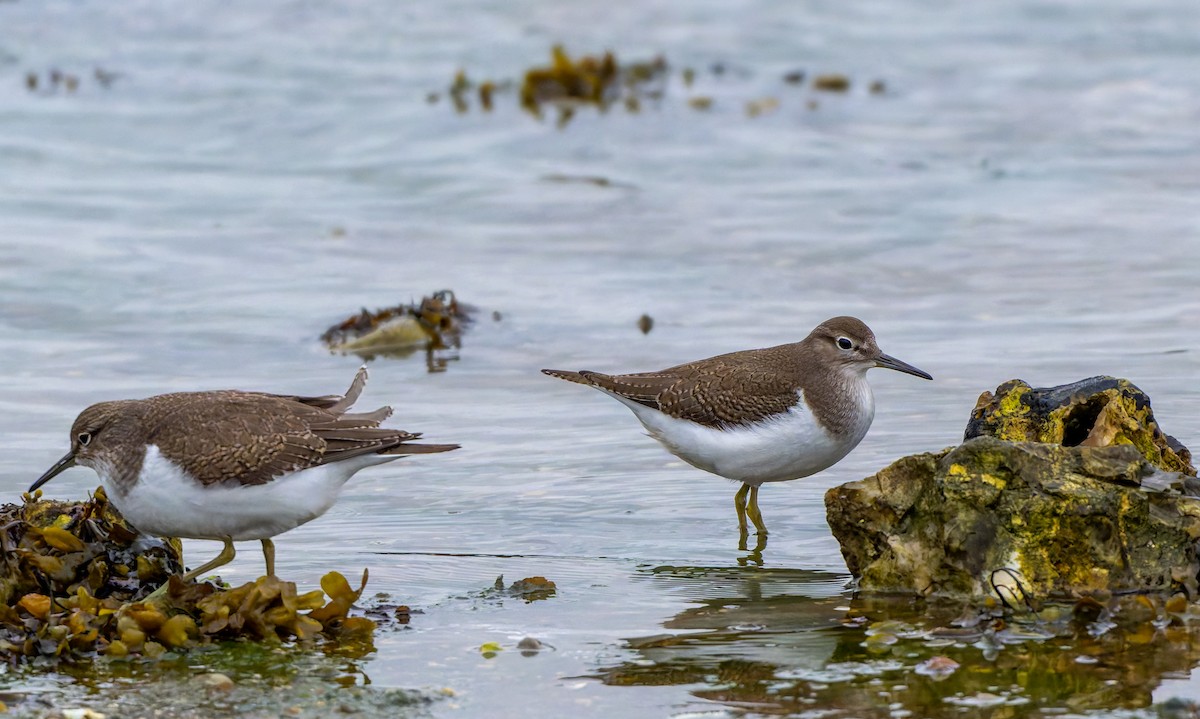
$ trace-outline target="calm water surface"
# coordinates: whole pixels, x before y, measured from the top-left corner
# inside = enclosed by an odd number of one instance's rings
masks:
[[[326,353],[315,337],[358,307],[396,304],[448,286],[482,311],[447,372],[428,374],[421,359],[375,361],[364,402],[396,406],[394,424],[464,446],[452,455],[422,457],[359,474],[327,515],[278,539],[278,574],[311,587],[325,571],[371,569],[370,588],[421,610],[407,630],[381,634],[376,654],[352,666],[360,684],[454,692],[422,710],[438,716],[652,716],[831,711],[833,716],[993,716],[986,701],[948,702],[935,689],[848,707],[819,693],[808,703],[783,702],[771,687],[837,664],[862,638],[838,627],[847,572],[824,520],[823,492],[908,454],[956,444],[978,393],[1016,376],[1040,386],[1106,373],[1131,378],[1153,397],[1161,424],[1187,444],[1199,443],[1200,217],[1200,6],[1190,0],[1132,3],[745,2],[396,2],[124,3],[0,1],[0,485],[11,500],[62,453],[73,416],[90,402],[188,389],[231,387],[320,394],[344,390],[360,359]],[[765,488],[761,502],[772,536],[760,553],[738,547],[730,484],[681,464],[655,445],[619,403],[538,374],[539,367],[646,370],[731,350],[797,340],[822,319],[855,314],[873,326],[885,351],[933,373],[935,383],[884,371],[871,373],[879,409],[871,433],[851,456],[816,478]],[[674,68],[663,99],[637,112],[581,110],[564,129],[528,117],[504,94],[491,114],[426,101],[464,68],[472,78],[516,79],[561,40],[573,54],[613,49],[623,61],[665,56]],[[1136,699],[1074,702],[1071,691],[1012,696],[1004,717],[1055,712],[1117,717],[1175,696],[1200,700],[1189,661],[1150,678]],[[120,682],[90,690],[58,677],[15,675],[0,680],[9,688],[103,709]],[[550,577],[558,596],[531,603],[482,595],[497,578]],[[817,93],[782,80],[792,70],[848,74],[848,94]],[[80,497],[98,482],[80,468],[50,484],[51,496]],[[238,583],[261,573],[261,555],[251,543],[223,576]],[[766,673],[761,696],[740,695],[739,661]],[[46,89],[52,68],[81,77],[77,90]],[[646,677],[625,670],[670,663],[692,671]],[[554,648],[525,658],[514,647],[526,635]],[[775,98],[777,110],[748,118],[746,102]],[[656,650],[657,635],[710,637]],[[192,560],[215,553],[217,544],[188,542]],[[882,658],[853,658],[870,673],[887,671]],[[477,651],[487,641],[508,647],[492,660]],[[983,652],[969,649],[959,660],[991,667]],[[648,336],[634,326],[642,312],[656,319]],[[119,74],[108,88],[92,76],[95,68]],[[559,177],[606,177],[608,184],[555,181]],[[686,102],[697,94],[714,99],[703,113]],[[679,80],[683,66],[698,70],[692,89]]]

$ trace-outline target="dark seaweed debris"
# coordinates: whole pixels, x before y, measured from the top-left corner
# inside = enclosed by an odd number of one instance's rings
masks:
[[[73,94],[78,90],[86,77],[54,68],[48,71],[43,75],[35,71],[28,71],[24,77],[24,85],[29,92],[45,95],[55,95],[61,91],[66,94]],[[109,89],[115,81],[121,77],[121,73],[112,72],[100,67],[95,67],[91,74],[91,79],[102,88]]]
[[[556,595],[557,589],[554,582],[542,576],[528,577],[514,582],[506,587],[504,583],[503,575],[497,577],[493,586],[480,594],[482,598],[490,599],[507,597],[523,599],[527,603],[551,598]]]
[[[629,108],[643,99],[660,99],[668,68],[666,61],[660,56],[651,61],[619,65],[614,54],[608,50],[601,56],[582,56],[572,59],[560,44],[552,48],[550,66],[530,68],[525,74],[520,91],[521,107],[537,117],[541,118],[543,106],[552,105],[561,109],[580,104],[590,104],[605,110],[615,102],[622,102]]]
[[[379,355],[404,357],[422,348],[426,351],[430,372],[443,370],[449,357],[445,352],[460,349],[462,332],[472,320],[473,308],[458,301],[452,290],[440,290],[424,298],[418,303],[403,304],[372,311],[365,309],[328,328],[320,337],[332,351],[349,352],[371,359]]]
[[[0,654],[9,662],[87,659],[99,655],[156,657],[168,652],[222,639],[283,640],[306,641],[321,637],[332,641],[339,650],[355,653],[371,651],[372,620],[347,614],[367,583],[365,571],[361,587],[353,590],[343,576],[333,571],[322,578],[322,589],[299,594],[294,583],[267,576],[232,589],[205,583],[185,585],[177,576],[182,570],[179,540],[151,540],[132,529],[98,489],[88,501],[76,503],[42,500],[39,493],[25,496],[24,504],[0,506],[0,540],[4,549],[5,572],[0,579]],[[165,597],[153,602],[144,598],[165,581],[169,582]]]
[[[5,573],[0,580],[0,598],[6,608],[16,606],[25,596],[59,597],[76,594],[80,588],[98,599],[126,602],[140,598],[183,569],[181,547],[179,540],[156,540],[144,537],[131,527],[108,501],[102,489],[98,489],[86,502],[65,502],[40,499],[40,492],[25,496],[22,504],[0,505],[0,543],[4,550]],[[35,608],[42,600],[28,599]]]
[[[571,57],[561,44],[551,48],[551,61],[548,66],[532,67],[526,71],[520,83],[504,80],[472,81],[463,69],[458,71],[448,93],[457,112],[468,112],[472,94],[476,95],[480,109],[488,113],[494,108],[496,96],[517,89],[520,106],[536,118],[541,119],[548,108],[558,111],[558,126],[568,124],[578,107],[591,106],[604,111],[614,104],[623,105],[629,112],[639,112],[643,102],[663,98],[669,68],[665,59],[660,56],[648,61],[620,63],[613,52],[607,51],[601,55],[586,55]]]
[[[559,128],[566,126],[581,108],[594,108],[605,114],[613,105],[622,106],[630,113],[639,113],[647,103],[657,103],[665,98],[674,75],[689,107],[699,112],[713,111],[721,106],[715,96],[697,91],[710,90],[726,97],[729,80],[744,80],[754,74],[750,69],[718,62],[711,64],[703,75],[691,67],[680,68],[677,73],[663,56],[636,62],[622,62],[611,49],[602,54],[572,56],[561,44],[551,47],[550,65],[528,68],[520,79],[473,80],[464,69],[459,69],[445,92],[457,113],[465,114],[474,106],[486,113],[492,112],[503,97],[516,94],[519,105],[538,120],[544,119],[547,110],[555,112]],[[810,74],[801,68],[784,73],[780,79],[784,85],[811,90],[804,104],[810,110],[819,109],[816,94],[847,94],[856,86],[850,76],[840,73]],[[781,97],[769,96],[743,101],[747,117],[754,118],[779,110],[782,105]],[[870,95],[883,95],[887,91],[883,80],[876,79],[866,87]],[[440,91],[426,94],[426,101],[434,105],[441,99]]]

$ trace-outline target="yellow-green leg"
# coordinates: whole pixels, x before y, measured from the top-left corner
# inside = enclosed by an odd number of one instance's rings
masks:
[[[759,535],[767,535],[767,529],[763,521],[760,510],[758,506],[758,496],[759,486],[749,487],[749,495],[747,503],[746,501],[745,513],[754,525]],[[741,527],[745,527],[744,520]]]
[[[266,574],[269,578],[275,576],[274,565],[275,567],[275,548],[272,540],[268,538],[260,539],[266,566]]]
[[[746,502],[747,496],[751,489],[750,485],[744,483],[735,495],[734,502],[739,524],[739,529],[744,538],[747,533],[746,511]]]
[[[235,556],[235,550],[231,539],[225,539],[222,551],[212,560],[181,576],[181,580],[186,583],[201,575],[226,564],[233,560]],[[155,601],[164,596],[170,582],[163,584],[143,600],[150,602]]]
[[[235,556],[235,551],[233,543],[231,539],[227,538],[223,540],[225,545],[222,550],[215,558],[204,564],[182,575],[181,579],[185,582],[190,581],[216,568],[227,564],[233,560]]]

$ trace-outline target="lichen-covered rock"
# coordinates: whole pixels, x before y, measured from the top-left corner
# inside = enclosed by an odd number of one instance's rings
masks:
[[[1200,570],[1200,488],[1186,448],[1163,434],[1154,421],[1147,397],[1125,379],[1095,378],[1063,387],[1036,390],[1017,380],[1003,384],[994,395],[986,392],[975,409],[963,445],[936,453],[907,456],[871,477],[830,489],[826,495],[827,518],[860,590],[969,598],[989,596],[1026,603],[1048,598],[1073,598],[1096,592],[1183,592],[1196,597]]]
[[[1148,491],[1141,484],[1157,472],[1133,447],[1071,447],[979,437],[950,450],[904,458],[872,477],[831,489],[826,496],[828,519],[852,574],[858,578],[860,589],[977,598],[1002,592],[995,585],[1010,586],[1010,593],[1041,597],[1074,597],[1093,590],[1173,592],[1181,589],[1195,595],[1200,564],[1200,503],[1179,493],[1182,482]]]
[[[968,440],[978,436],[991,436],[1010,441],[1028,441],[1073,446],[1100,447],[1121,444],[1133,445],[1154,465],[1164,470],[1196,475],[1189,451],[1174,438],[1162,432],[1152,412],[1149,397],[1128,380],[1103,375],[1056,387],[1033,388],[1022,380],[1011,380],[1000,385],[994,393],[985,392],[980,396],[966,429],[964,439]]]

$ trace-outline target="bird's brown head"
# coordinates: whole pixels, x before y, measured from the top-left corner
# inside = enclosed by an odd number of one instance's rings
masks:
[[[871,329],[859,319],[847,316],[831,318],[817,326],[804,341],[829,365],[841,367],[848,371],[863,373],[873,367],[882,367],[910,374],[927,379],[933,379],[928,373],[881,352]]]
[[[57,462],[31,485],[29,491],[34,491],[66,469],[77,464],[95,469],[97,465],[108,462],[114,446],[113,438],[121,432],[113,430],[119,427],[119,420],[124,401],[114,401],[95,404],[82,411],[72,426],[70,436],[70,450]]]

